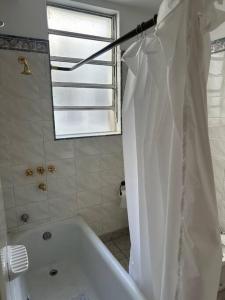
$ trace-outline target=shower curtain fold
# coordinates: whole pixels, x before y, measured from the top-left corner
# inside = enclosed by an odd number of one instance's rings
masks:
[[[123,143],[128,212],[131,241],[130,273],[148,300],[216,300],[221,264],[221,251],[218,220],[207,125],[207,101],[206,92],[210,47],[208,31],[215,27],[215,17],[218,13],[214,6],[214,1],[195,0],[163,1],[160,9],[156,29],[134,43],[126,52],[123,58],[129,68],[123,106]],[[220,12],[220,20],[225,20],[225,15]]]

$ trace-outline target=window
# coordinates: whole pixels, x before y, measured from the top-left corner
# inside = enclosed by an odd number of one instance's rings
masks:
[[[72,71],[51,70],[55,135],[56,139],[63,139],[67,138],[119,134],[121,133],[120,75],[120,54],[118,49],[113,49],[98,57],[94,60]],[[47,10],[51,66],[71,67],[82,59],[86,58],[110,43],[117,38],[117,15],[113,14],[105,14],[75,9],[62,6],[48,5]]]

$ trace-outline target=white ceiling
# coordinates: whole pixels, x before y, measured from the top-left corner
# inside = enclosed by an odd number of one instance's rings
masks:
[[[117,3],[127,5],[129,5],[146,9],[146,8],[154,10],[158,9],[160,4],[162,0],[106,0],[108,1]]]

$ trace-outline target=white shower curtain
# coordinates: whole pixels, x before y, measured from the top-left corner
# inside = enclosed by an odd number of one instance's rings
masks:
[[[221,253],[219,229],[213,175],[208,135],[206,86],[210,53],[210,45],[208,32],[216,27],[222,19],[225,20],[224,15],[214,8],[214,0],[164,0],[160,8],[156,29],[148,33],[128,49],[124,56],[124,60],[129,68],[123,107],[123,142],[128,212],[131,241],[130,273],[148,300],[216,300],[222,258]]]

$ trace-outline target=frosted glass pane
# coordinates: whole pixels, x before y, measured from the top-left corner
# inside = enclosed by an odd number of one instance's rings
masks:
[[[109,44],[109,43],[106,42],[90,40],[70,37],[61,36],[57,35],[49,35],[50,51],[50,55],[53,56],[69,57],[74,58],[85,58],[93,54]],[[102,60],[111,61],[112,59],[112,51],[108,51],[97,58],[98,60]]]
[[[211,55],[211,59],[210,64],[208,82],[207,88],[208,108],[208,116],[211,117],[223,117],[224,115],[225,101],[225,58],[224,56],[225,52],[221,52],[223,53],[213,54]]]
[[[208,96],[213,96],[213,97],[217,96],[223,97],[225,94],[225,52],[223,52],[216,54],[212,54],[211,57],[209,72],[208,83],[207,87],[208,89]]]
[[[76,88],[62,87],[53,87],[53,101],[55,106],[111,106],[112,104],[113,90],[99,89]]]
[[[102,110],[81,110],[77,111],[54,111],[55,123],[56,137],[58,138],[68,136],[77,136],[86,134],[89,135],[93,133],[101,133],[106,132],[115,131],[116,126],[115,125],[114,112],[109,110],[110,111]]]
[[[48,21],[48,25],[49,29],[61,30],[66,31],[92,35],[99,36],[107,37],[111,38],[111,22],[112,24],[111,18],[104,17],[76,11],[49,6],[47,8]]]
[[[213,75],[217,75],[221,74],[222,71],[224,67],[224,58],[220,59],[222,58],[214,59],[216,58],[212,59],[211,58],[210,67],[209,74]]]
[[[110,66],[94,65],[87,64],[85,65],[84,65],[79,68],[72,71],[62,71],[52,70],[52,81],[59,82],[71,82],[86,83],[107,84],[112,84],[112,67]],[[54,62],[52,65],[56,65],[66,67],[70,67],[74,65],[70,63],[68,63]]]
[[[213,90],[221,90],[222,87],[223,89],[224,79],[222,76],[209,76],[208,81],[208,89]]]

